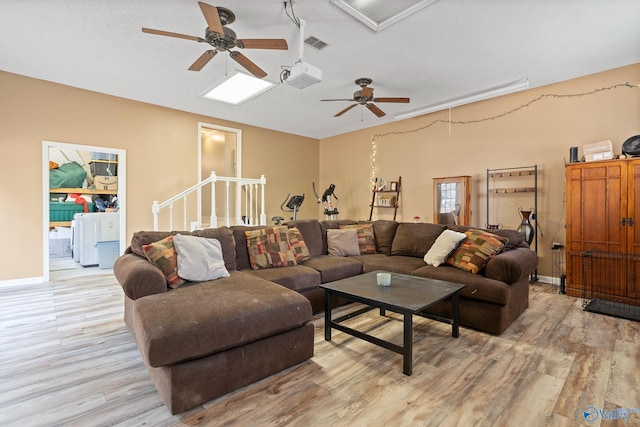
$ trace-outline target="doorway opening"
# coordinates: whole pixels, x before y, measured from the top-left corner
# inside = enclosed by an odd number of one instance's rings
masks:
[[[43,185],[43,279],[48,282],[54,269],[56,278],[71,276],[82,276],[107,272],[109,262],[103,260],[121,254],[126,246],[126,150],[103,147],[74,144],[51,141],[43,141],[42,169]],[[61,170],[61,164],[71,166],[70,182],[65,174],[60,182],[52,183],[61,175],[57,173],[52,175],[51,170]],[[73,225],[83,216],[86,232],[72,231]],[[82,250],[87,256],[80,259],[73,249]],[[81,176],[84,168],[86,175]],[[83,215],[75,214],[76,210]],[[98,241],[90,242],[91,238]],[[96,217],[99,213],[105,215]]]
[[[209,178],[213,170],[217,176],[242,177],[242,131],[238,129],[203,123],[198,123],[199,139],[199,168],[198,172],[199,180],[203,180]],[[241,192],[240,187],[232,184],[236,187],[230,190],[229,206],[231,218],[237,218],[241,208]],[[202,204],[199,208],[202,214],[203,221],[211,216],[211,191],[202,191]],[[216,214],[219,225],[224,223],[221,214],[226,204],[226,196],[224,191],[220,191],[216,187]],[[204,228],[210,224],[203,224]]]

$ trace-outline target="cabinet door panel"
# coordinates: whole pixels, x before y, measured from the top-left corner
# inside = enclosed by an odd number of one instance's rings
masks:
[[[628,245],[630,254],[629,258],[629,273],[626,281],[627,285],[626,295],[630,298],[630,302],[636,305],[640,305],[640,286],[638,282],[640,281],[640,227],[636,213],[640,213],[640,160],[633,160],[629,162],[628,183],[629,204],[627,213],[628,217],[632,219],[632,225],[627,226]]]
[[[624,253],[627,239],[621,221],[627,210],[626,193],[626,164],[622,162],[609,162],[605,163],[572,165],[567,166],[567,293],[576,296],[583,296],[585,282],[590,288],[601,289],[604,293],[619,292],[624,285],[624,277],[616,272],[624,271],[620,256],[608,257],[597,256],[598,272],[606,271],[610,272],[603,276],[592,274],[593,259],[585,259],[584,253],[591,251],[604,254],[617,254]],[[624,199],[620,196],[625,195]]]

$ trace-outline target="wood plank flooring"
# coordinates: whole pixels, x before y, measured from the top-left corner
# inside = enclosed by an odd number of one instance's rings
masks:
[[[112,274],[55,280],[48,283],[0,288],[0,426],[220,426],[471,426],[640,426],[640,323],[582,311],[580,299],[552,293],[548,285],[532,284],[529,309],[500,337],[461,328],[459,339],[452,339],[450,326],[419,317],[414,320],[414,361],[412,377],[402,374],[402,356],[334,330],[332,342],[324,341],[322,315],[315,317],[315,356],[309,361],[174,417],[163,404],[152,383],[134,343],[122,320],[123,295]],[[382,318],[374,311],[349,321],[351,326],[400,344],[402,335],[402,318],[394,314]],[[620,408],[629,409],[626,421],[598,417],[594,422],[586,421],[583,414],[588,406],[620,416]],[[352,310],[353,306],[339,309],[341,313]]]

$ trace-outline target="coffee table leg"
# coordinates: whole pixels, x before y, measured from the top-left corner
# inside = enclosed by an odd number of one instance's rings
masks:
[[[404,332],[403,355],[403,373],[406,375],[412,375],[412,315],[412,313],[404,314]]]
[[[452,297],[452,313],[453,317],[452,330],[452,337],[459,338],[459,294],[456,292]]]
[[[325,341],[331,341],[331,295],[330,291],[325,289]]]

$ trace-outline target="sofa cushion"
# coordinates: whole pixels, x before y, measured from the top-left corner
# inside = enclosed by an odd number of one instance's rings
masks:
[[[247,273],[278,284],[295,291],[300,292],[317,288],[321,282],[321,276],[319,272],[309,267],[300,265],[296,266],[256,270],[243,270]]]
[[[387,255],[391,255],[391,250],[394,237],[399,223],[395,221],[387,220],[377,220],[372,222],[377,252]]]
[[[236,242],[232,231],[229,227],[223,226],[222,227],[212,228],[208,228],[200,230],[196,230],[191,233],[191,235],[201,237],[217,239],[221,245],[225,266],[228,271],[236,270]]]
[[[304,262],[304,266],[312,268],[320,273],[321,279],[321,284],[354,276],[362,273],[362,262],[356,257],[338,257],[326,255],[312,258],[309,260]]]
[[[438,237],[446,227],[445,225],[426,223],[400,223],[397,228],[392,244],[391,253],[392,257],[397,255],[418,257],[422,259]]]
[[[296,263],[301,263],[306,260],[310,258],[310,254],[307,246],[301,233],[298,228],[294,227],[290,227],[288,231],[288,237],[290,245],[296,261]]]
[[[427,264],[436,267],[444,263],[450,254],[455,250],[462,240],[463,240],[467,237],[465,233],[457,232],[448,229],[443,231],[425,255],[424,260]]]
[[[230,277],[210,282],[187,284],[173,291],[141,298],[135,301],[135,320],[132,324],[139,349],[151,367],[157,367],[175,364],[187,360],[196,359],[240,346],[299,327],[311,320],[311,307],[309,301],[298,293],[277,284],[240,272],[233,271]]]
[[[357,231],[354,229],[328,229],[327,234],[328,253],[332,256],[338,256],[342,257],[347,256],[355,256],[360,255],[360,248],[358,244]]]
[[[142,250],[144,255],[150,262],[161,270],[166,279],[167,285],[173,289],[177,288],[186,282],[185,280],[178,275],[177,266],[177,254],[173,242],[174,236],[168,236],[160,240],[149,244],[142,245]]]
[[[474,273],[478,273],[492,257],[502,250],[508,239],[496,235],[482,230],[470,229],[465,232],[467,236],[454,251],[446,261],[446,263],[458,268]]]
[[[326,220],[320,222],[321,230],[321,234],[323,243],[322,252],[324,255],[328,254],[327,235],[327,229],[339,229],[341,225],[352,225],[357,224],[357,221],[346,219],[342,219],[340,220]]]
[[[369,254],[365,255],[361,255],[353,258],[360,260],[363,264],[363,272],[365,273],[377,270],[381,270],[405,274],[409,274],[416,269],[425,266],[424,260],[422,258],[407,256],[388,256],[381,254]]]
[[[303,237],[311,257],[320,256],[323,252],[323,240],[323,231],[318,220],[314,219],[303,219],[301,220],[296,220],[290,221],[285,224],[289,227],[295,227],[299,229]]]
[[[243,270],[251,268],[248,251],[247,241],[245,233],[246,231],[263,229],[265,226],[251,226],[240,225],[236,226],[232,226],[231,228],[236,247],[236,257],[235,261],[237,270]]]
[[[172,236],[178,234],[199,236],[200,237],[214,238],[220,241],[227,270],[236,270],[236,242],[230,227],[223,227],[203,229],[204,230],[196,230],[192,232],[188,231],[139,231],[134,233],[131,240],[130,252],[141,256],[145,256],[142,246],[164,239],[168,236]]]
[[[340,226],[340,229],[355,229],[357,233],[357,238],[360,254],[371,254],[376,253],[376,249],[374,232],[372,224],[366,224],[362,224],[350,225],[344,225]]]
[[[288,235],[288,227],[284,226],[274,226],[257,230],[245,231],[245,235],[247,240],[247,245],[250,263],[252,269],[292,266],[296,265],[296,261],[289,242]]]
[[[176,232],[158,231],[138,231],[133,234],[130,247],[132,253],[145,257],[143,246],[148,245],[166,238],[166,237],[171,236],[177,234]]]
[[[510,285],[500,281],[492,279],[447,265],[443,265],[439,267],[424,266],[413,271],[411,274],[416,276],[437,279],[466,285],[460,292],[461,297],[503,305],[509,304],[511,296]]]
[[[229,273],[225,267],[222,252],[221,244],[217,239],[200,237],[196,236],[178,234],[172,238],[177,255],[177,265],[178,275],[183,279],[190,281],[202,281],[213,280],[225,277],[229,277]]]

